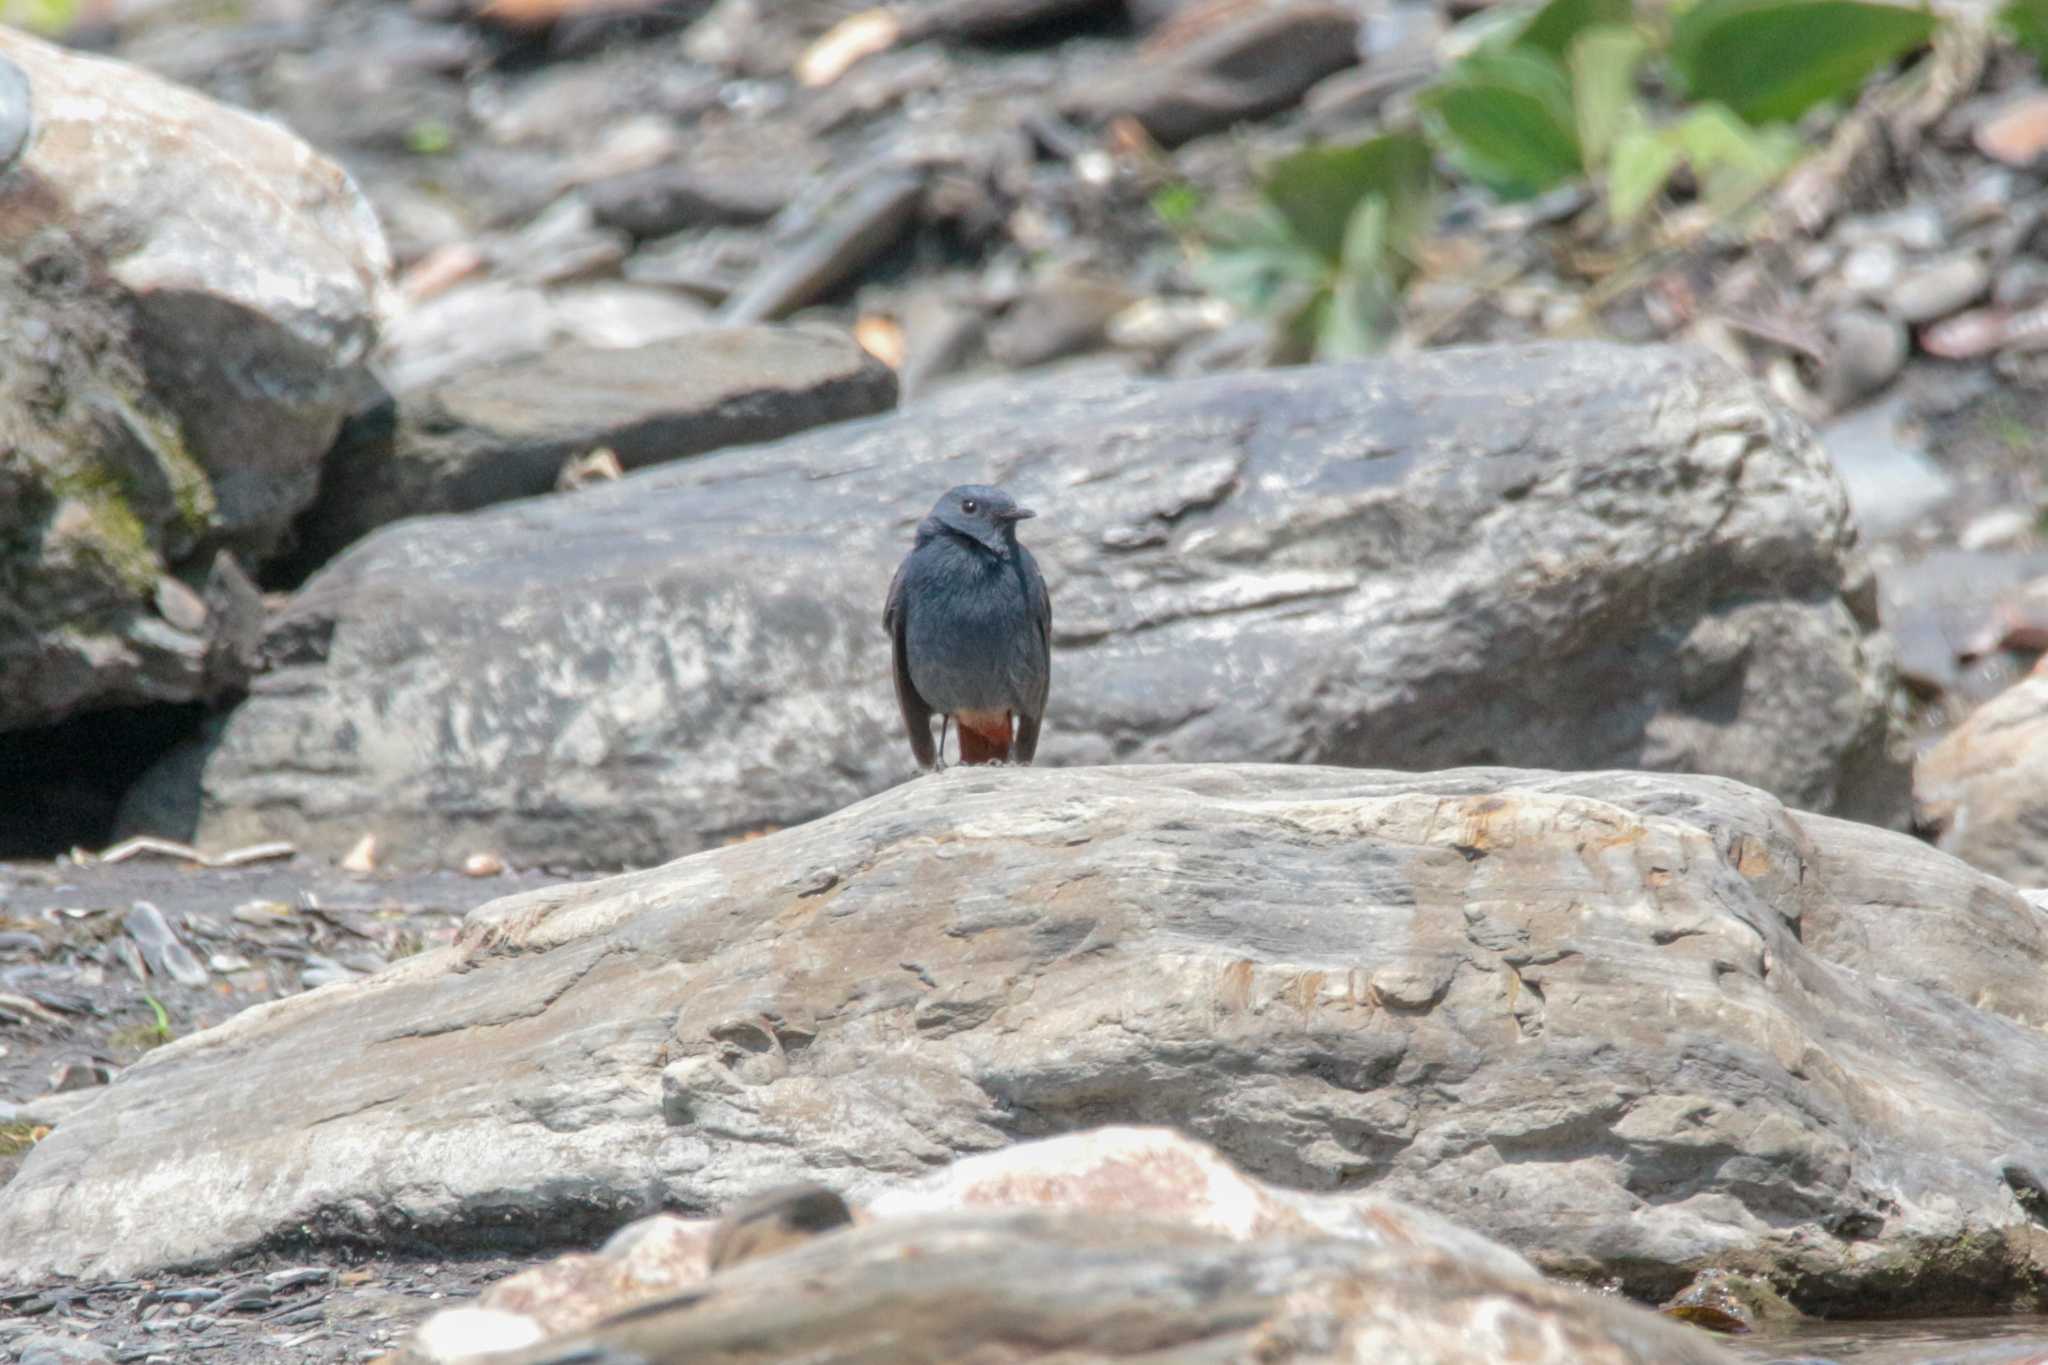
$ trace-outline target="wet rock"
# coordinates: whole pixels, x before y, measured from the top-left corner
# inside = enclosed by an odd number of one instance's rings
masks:
[[[634,348],[558,347],[539,356],[476,369],[400,398],[356,420],[338,443],[320,501],[300,525],[306,554],[318,561],[383,523],[420,513],[462,511],[551,491],[566,460],[603,446],[629,469],[885,410],[895,402],[895,377],[845,336],[822,330],[762,326],[708,329]]]
[[[1931,833],[1937,845],[1977,867],[2027,886],[2048,885],[2048,845],[2039,832],[2048,825],[2048,677],[2036,672],[1980,706],[1915,764],[1915,795],[1918,825]]]
[[[2048,917],[2007,886],[1907,836],[1801,812],[1727,780],[1634,773],[1375,772],[1290,765],[1133,765],[1088,769],[947,770],[820,821],[644,872],[505,898],[471,914],[454,944],[175,1040],[120,1077],[37,1146],[0,1198],[11,1275],[111,1275],[234,1256],[292,1230],[337,1226],[345,1237],[502,1246],[509,1227],[561,1246],[663,1205],[717,1209],[783,1182],[818,1181],[871,1212],[952,1160],[1095,1122],[1179,1127],[1274,1186],[1355,1194],[1273,1195],[1276,1217],[1334,1235],[1381,1224],[1360,1203],[1407,1200],[1517,1249],[1539,1267],[1618,1276],[1636,1292],[1668,1293],[1702,1269],[1740,1259],[1808,1309],[1844,1305],[1882,1285],[1890,1304],[2003,1302],[2032,1293],[2039,1229],[2001,1172],[2042,1167],[2038,1115],[2048,1098]],[[961,1182],[960,1202],[1048,1185],[1145,1207],[1179,1200],[1257,1235],[1260,1202],[1125,1174],[1131,1163],[1099,1151],[1095,1163]],[[134,1201],[137,1183],[220,1192],[206,1201]],[[261,1101],[315,1068],[328,1080],[287,1107]],[[863,1235],[858,1228],[747,1266],[767,1266]],[[204,1122],[209,1144],[168,1141]],[[1684,1181],[1682,1201],[1644,1193]]]
[[[1148,49],[1117,69],[1091,75],[1085,87],[1070,92],[1065,105],[1078,116],[1097,121],[1132,116],[1161,145],[1171,147],[1238,122],[1288,108],[1323,77],[1357,63],[1357,19],[1351,10],[1335,4],[1305,3],[1250,8],[1225,0],[1213,6],[1216,18],[1181,16],[1148,43]],[[1189,36],[1173,41],[1167,36],[1184,25]]]
[[[1560,344],[1160,384],[1084,375],[963,385],[881,421],[828,427],[771,447],[697,458],[555,500],[386,532],[328,567],[279,618],[270,640],[281,669],[257,680],[204,759],[204,837],[225,846],[279,836],[330,857],[369,827],[414,860],[487,843],[517,864],[643,865],[747,830],[808,819],[884,789],[912,771],[887,679],[878,602],[933,489],[996,473],[1041,510],[1031,541],[1054,587],[1056,679],[1041,759],[1055,763],[1216,759],[1442,766],[1510,757],[1535,765],[1693,768],[1758,781],[1809,807],[1903,820],[1906,776],[1884,753],[1889,663],[1858,617],[1867,590],[1841,488],[1809,432],[1720,364],[1692,352]],[[548,801],[533,805],[528,755],[549,754]],[[473,710],[476,678],[496,679],[488,712]],[[703,686],[703,676],[749,678],[742,694]]]
[[[0,443],[15,453],[0,471],[0,577],[11,586],[0,632],[0,730],[53,722],[84,708],[214,697],[209,632],[180,629],[157,612],[157,591],[167,574],[196,583],[222,547],[254,565],[274,553],[315,491],[320,459],[362,387],[390,268],[373,214],[346,175],[284,130],[124,65],[79,55],[0,27],[0,63],[31,82],[37,131],[6,172],[0,234]],[[0,80],[0,124],[21,86]]]
[[[1929,323],[1960,311],[1986,294],[1992,281],[1989,269],[1981,259],[1972,254],[1958,254],[1909,270],[1889,292],[1886,301],[1892,314],[1908,324]]]

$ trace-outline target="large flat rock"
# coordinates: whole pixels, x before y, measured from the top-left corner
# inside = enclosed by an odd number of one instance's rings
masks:
[[[1731,370],[1697,352],[1587,345],[1445,351],[1410,359],[1161,383],[1062,376],[973,388],[890,415],[697,458],[573,495],[385,527],[310,581],[267,642],[273,665],[204,751],[168,763],[137,808],[158,831],[229,844],[279,836],[333,857],[370,829],[398,863],[433,864],[480,842],[525,863],[638,866],[839,808],[915,771],[895,710],[880,609],[892,571],[937,492],[962,481],[1000,481],[1041,513],[1026,535],[1052,583],[1056,659],[1041,762],[1274,761],[1427,768],[1476,763],[1697,770],[1751,781],[1804,808],[1903,822],[1908,777],[1888,751],[1889,645],[1870,633],[1870,595],[1840,486],[1807,429]]]
[[[309,1243],[502,1248],[579,1242],[656,1206],[706,1212],[789,1178],[816,1178],[860,1200],[966,1154],[1107,1122],[1162,1124],[1195,1134],[1267,1182],[1404,1198],[1517,1248],[1545,1269],[1619,1277],[1637,1292],[1666,1293],[1705,1265],[1762,1270],[1809,1308],[1885,1297],[1897,1310],[2013,1302],[2037,1284],[2048,1239],[2032,1213],[2047,1182],[2048,919],[2007,886],[1905,836],[1789,810],[1761,791],[1710,777],[1471,770],[1419,775],[1290,766],[1149,766],[1087,769],[951,769],[800,828],[612,879],[522,893],[472,911],[453,946],[245,1014],[153,1052],[36,1148],[0,1199],[7,1274],[121,1276]]]
[[[754,443],[894,407],[896,375],[847,336],[824,329],[760,326],[702,329],[678,338],[632,347],[567,346],[467,370],[393,399],[356,418],[329,459],[318,503],[300,522],[301,552],[317,564],[378,525],[421,513],[463,511],[553,491],[566,460],[609,448],[628,470],[733,445]]]

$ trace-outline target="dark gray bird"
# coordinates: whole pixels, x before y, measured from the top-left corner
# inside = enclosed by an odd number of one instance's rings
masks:
[[[1033,760],[1049,690],[1051,610],[1048,591],[1033,556],[1016,540],[1016,523],[1035,515],[997,487],[964,484],[945,493],[917,529],[915,543],[890,584],[883,620],[892,641],[895,690],[913,751],[921,767],[934,767],[943,760],[945,722],[935,750],[928,723],[935,714],[959,724],[959,758],[963,764]]]

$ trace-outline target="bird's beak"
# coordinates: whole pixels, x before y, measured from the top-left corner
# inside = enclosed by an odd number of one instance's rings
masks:
[[[998,514],[1003,521],[1015,522],[1036,517],[1036,512],[1028,508],[1016,507]]]

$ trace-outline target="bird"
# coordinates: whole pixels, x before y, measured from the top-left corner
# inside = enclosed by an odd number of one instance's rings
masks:
[[[959,726],[958,749],[961,764],[1034,761],[1049,690],[1051,614],[1049,593],[1034,557],[1017,539],[1017,524],[1036,515],[999,487],[975,484],[955,487],[943,494],[917,528],[913,546],[891,580],[882,619],[891,640],[895,693],[913,753],[922,769],[943,766],[947,724]],[[933,744],[929,721],[936,714],[942,721],[938,745]]]

